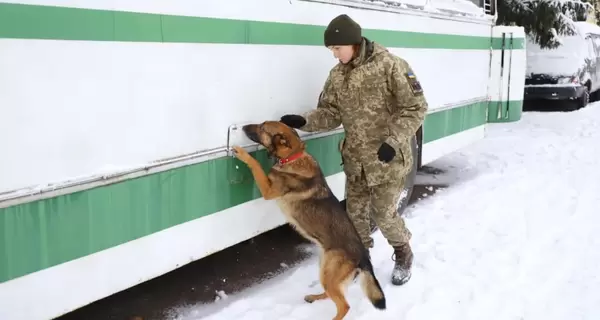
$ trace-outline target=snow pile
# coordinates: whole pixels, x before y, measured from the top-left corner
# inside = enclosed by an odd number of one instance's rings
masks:
[[[415,9],[438,13],[445,13],[453,15],[484,17],[485,15],[484,9],[473,2],[468,0],[358,0],[362,2],[378,4],[391,7],[397,7],[405,9]]]
[[[351,284],[346,293],[351,308],[346,320],[361,319],[511,320],[551,320],[600,319],[600,276],[597,270],[600,263],[599,237],[600,173],[598,169],[600,130],[600,102],[579,111],[570,113],[525,113],[520,123],[491,125],[485,140],[434,163],[433,167],[444,168],[456,180],[450,187],[418,203],[407,212],[407,224],[413,234],[412,244],[415,252],[414,272],[411,282],[397,288],[388,282],[392,269],[391,250],[379,232],[375,237],[376,248],[371,252],[376,273],[387,296],[388,309],[382,312],[374,309],[363,295],[357,283]],[[329,299],[309,304],[302,300],[305,294],[319,292],[317,261],[315,257],[294,270],[266,283],[208,306],[182,308],[174,319],[182,320],[201,319],[211,320],[246,319],[332,319],[335,313],[335,306]]]

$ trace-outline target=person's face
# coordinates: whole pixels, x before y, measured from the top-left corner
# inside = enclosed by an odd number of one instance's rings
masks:
[[[334,57],[340,61],[341,63],[346,64],[351,61],[354,53],[354,50],[352,45],[345,45],[341,46],[329,46],[329,48],[333,53]]]

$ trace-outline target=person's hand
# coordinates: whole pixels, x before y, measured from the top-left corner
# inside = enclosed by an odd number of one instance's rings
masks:
[[[289,114],[281,117],[280,122],[281,122],[293,128],[298,129],[302,127],[306,124],[306,119],[299,115]]]
[[[388,144],[384,142],[380,147],[377,153],[378,153],[378,158],[379,160],[387,163],[389,162],[395,157],[396,153],[394,149]]]

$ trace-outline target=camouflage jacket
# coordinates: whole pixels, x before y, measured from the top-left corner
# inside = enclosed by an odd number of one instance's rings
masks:
[[[343,124],[345,135],[342,151],[345,172],[348,179],[359,178],[363,169],[369,186],[385,183],[408,173],[413,165],[410,141],[422,123],[428,106],[421,87],[409,64],[403,59],[394,55],[382,46],[363,38],[359,56],[347,65],[339,63],[331,70],[325,84],[316,109],[304,114],[307,122],[300,130],[309,132],[331,130]],[[396,155],[390,163],[379,161],[377,152],[384,141],[395,149]]]

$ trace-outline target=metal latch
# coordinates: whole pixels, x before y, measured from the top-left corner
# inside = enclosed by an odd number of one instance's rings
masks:
[[[262,146],[247,138],[241,127],[249,123],[245,123],[241,124],[233,124],[228,127],[226,150],[227,148],[227,155],[233,158],[228,161],[228,179],[231,184],[239,184],[251,182],[253,181],[252,173],[246,164],[235,158],[233,146],[240,146],[250,152],[260,150]]]

